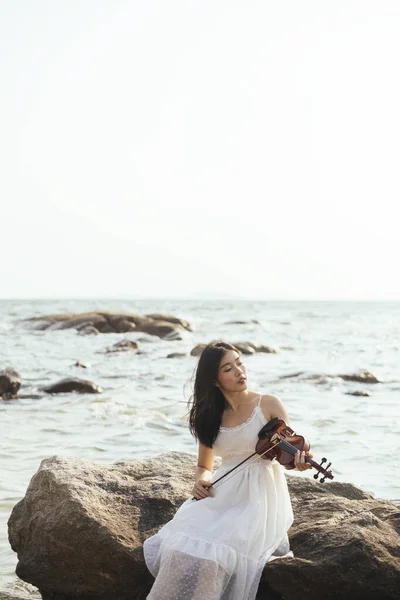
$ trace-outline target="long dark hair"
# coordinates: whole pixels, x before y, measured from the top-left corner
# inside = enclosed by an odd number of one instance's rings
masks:
[[[233,350],[239,353],[236,347],[223,341],[213,341],[204,348],[199,359],[195,375],[194,390],[193,394],[189,400],[190,411],[189,414],[189,427],[193,436],[206,446],[211,448],[217,437],[226,403],[225,397],[216,385],[219,367],[222,358],[228,350]]]

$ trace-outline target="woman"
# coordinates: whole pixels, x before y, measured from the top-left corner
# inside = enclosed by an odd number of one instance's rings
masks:
[[[233,345],[218,341],[205,346],[198,363],[189,418],[190,430],[199,442],[198,459],[192,498],[184,502],[175,515],[158,533],[144,542],[145,562],[156,580],[147,599],[157,600],[254,600],[265,563],[278,556],[293,556],[289,548],[287,532],[293,521],[293,513],[283,468],[276,460],[252,459],[224,478],[213,487],[211,483],[254,452],[259,430],[272,418],[277,417],[289,424],[289,418],[281,401],[273,395],[261,395],[248,389],[246,371],[238,351]],[[299,471],[311,467],[305,460],[305,454],[297,452],[294,463]],[[213,476],[214,455],[222,457],[222,464]]]

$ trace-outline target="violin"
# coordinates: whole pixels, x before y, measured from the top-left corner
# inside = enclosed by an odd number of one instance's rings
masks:
[[[255,452],[261,458],[269,460],[275,459],[288,470],[295,468],[294,459],[297,451],[308,451],[310,448],[310,443],[302,436],[295,433],[282,419],[274,418],[263,427],[258,434],[259,439],[256,445]],[[328,470],[332,463],[328,463],[325,468],[322,466],[328,459],[322,458],[320,465],[309,457],[305,456],[305,461],[318,471],[313,477],[318,480],[319,475],[323,475],[320,480],[321,484],[327,478],[332,480],[334,477],[331,471]]]

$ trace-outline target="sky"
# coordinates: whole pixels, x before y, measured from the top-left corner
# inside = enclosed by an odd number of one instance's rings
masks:
[[[61,297],[192,297],[208,295],[278,300],[400,300],[399,253],[400,76],[400,3],[396,0],[303,0],[241,0],[129,0],[1,0],[0,5],[0,195],[2,276],[0,282],[0,298]]]

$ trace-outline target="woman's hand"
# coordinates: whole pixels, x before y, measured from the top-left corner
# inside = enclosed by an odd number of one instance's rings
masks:
[[[298,471],[302,471],[313,468],[311,464],[307,462],[305,462],[305,457],[307,456],[311,458],[313,457],[312,453],[311,453],[307,451],[300,451],[298,450],[295,455],[294,459],[294,463],[295,467]]]
[[[207,497],[212,495],[211,490],[212,485],[210,481],[202,479],[199,479],[194,485],[192,491],[193,496],[198,500],[203,499]]]

